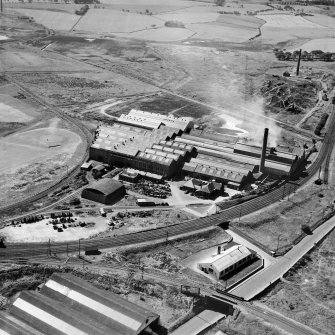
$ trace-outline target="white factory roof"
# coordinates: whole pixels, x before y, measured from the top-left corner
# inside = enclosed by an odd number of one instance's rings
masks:
[[[187,117],[175,117],[172,115],[165,115],[157,113],[154,113],[133,109],[126,115],[122,114],[119,118],[119,122],[124,122],[124,123],[136,125],[153,129],[158,129],[162,125],[163,125],[184,131],[188,128],[193,128],[194,123],[193,122],[193,118]]]
[[[11,308],[10,315],[14,321],[10,328],[14,328],[23,323],[25,323],[36,330],[36,334],[73,335],[102,335],[106,334],[121,335],[134,335],[138,334],[152,322],[158,319],[158,315],[130,302],[114,294],[97,289],[77,277],[67,274],[54,274],[41,289],[40,293],[28,291],[21,292],[19,296],[14,302]],[[0,317],[0,335],[8,328],[8,321],[2,323]],[[9,332],[10,335],[21,334],[17,332]]]
[[[219,272],[220,272],[226,269],[235,264],[241,260],[245,259],[248,256],[252,254],[250,250],[244,246],[242,245],[236,245],[224,251],[220,254],[216,254],[206,259],[201,262],[203,264],[211,264],[213,268],[214,268]]]

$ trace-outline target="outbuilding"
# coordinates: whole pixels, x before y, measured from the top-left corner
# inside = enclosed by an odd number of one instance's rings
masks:
[[[100,180],[85,188],[82,192],[81,197],[89,200],[98,202],[104,204],[111,204],[115,202],[125,195],[126,191],[124,185],[120,182],[113,179],[108,178],[104,178]]]
[[[251,252],[249,249],[242,245],[234,245],[226,250],[222,250],[221,246],[218,246],[218,252],[208,258],[198,263],[198,268],[202,271],[208,274],[212,275],[218,280],[225,276],[229,273],[240,267],[249,261],[257,257],[255,253]]]

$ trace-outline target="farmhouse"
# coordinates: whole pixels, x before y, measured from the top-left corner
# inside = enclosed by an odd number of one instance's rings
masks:
[[[251,252],[249,249],[244,246],[240,245],[236,245],[222,252],[221,251],[221,246],[218,247],[218,252],[207,259],[203,260],[202,262],[198,263],[198,268],[202,271],[208,274],[212,275],[218,280],[234,270],[240,267],[247,262],[255,258],[256,258],[256,254]]]
[[[134,335],[146,333],[155,334],[159,326],[159,315],[134,304],[114,294],[97,289],[71,274],[54,274],[38,292],[26,291],[21,292],[12,305],[9,315],[4,313],[0,314],[0,334],[34,334],[71,335],[75,334],[82,335],[102,335],[106,334],[121,335]]]
[[[180,188],[183,190],[194,192],[197,195],[202,197],[206,197],[217,196],[222,189],[222,185],[221,183],[210,181],[212,182],[206,182],[196,179],[192,178],[185,182]]]
[[[99,202],[103,204],[111,204],[116,201],[120,199],[126,193],[124,185],[118,181],[110,178],[105,178],[100,180],[85,188],[82,192],[81,197],[89,200]]]

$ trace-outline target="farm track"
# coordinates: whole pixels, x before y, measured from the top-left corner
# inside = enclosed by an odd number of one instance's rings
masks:
[[[46,196],[50,193],[67,184],[80,170],[80,166],[87,160],[89,153],[89,147],[92,140],[92,135],[86,127],[78,120],[72,118],[68,116],[61,111],[55,106],[51,106],[38,97],[32,92],[24,86],[15,80],[7,73],[5,74],[8,79],[8,81],[14,84],[23,92],[33,100],[50,110],[61,119],[65,121],[70,124],[73,129],[79,130],[78,134],[85,140],[86,148],[84,155],[80,161],[66,176],[61,179],[57,181],[52,185],[41,192],[35,194],[25,199],[10,205],[0,207],[0,215],[9,211],[14,210],[18,208],[27,206],[33,202],[42,198]]]

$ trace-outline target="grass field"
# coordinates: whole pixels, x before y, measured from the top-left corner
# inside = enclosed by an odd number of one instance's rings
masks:
[[[331,38],[327,39],[314,39],[300,46],[300,47],[303,51],[307,51],[309,52],[313,50],[321,50],[324,52],[335,52],[335,39],[329,39]]]
[[[305,19],[315,24],[318,24],[322,26],[331,28],[335,28],[335,18],[333,17],[328,16],[320,14],[315,14],[312,16],[306,16]]]
[[[260,13],[257,17],[265,21],[266,21],[265,26],[265,27],[269,27],[288,28],[288,27],[297,28],[301,27],[306,28],[324,28],[319,24],[311,22],[300,16],[288,15],[270,14],[266,14],[262,15]]]
[[[195,32],[196,34],[191,37],[198,39],[211,40],[216,40],[230,42],[239,43],[247,41],[258,33],[258,29],[243,28],[233,27],[235,26],[230,27],[225,24],[215,23],[205,23],[201,24],[190,24],[186,26],[190,30]]]
[[[135,32],[131,33],[116,33],[113,35],[120,37],[125,37],[151,41],[165,42],[180,41],[189,38],[195,34],[191,29],[161,27],[156,29],[148,29]]]
[[[257,17],[267,22],[261,27],[262,36],[259,39],[260,41],[272,44],[289,41],[290,40],[304,39],[309,39],[328,38],[333,35],[334,32],[332,28],[328,28],[321,25],[317,23],[312,22],[300,16],[288,15],[281,15],[277,14],[269,15],[260,15],[260,13]]]
[[[240,16],[225,14],[221,14],[217,19],[216,21],[231,27],[242,28],[250,28],[250,29],[254,28],[258,28],[262,26],[265,22],[264,20],[256,17],[250,16],[252,17],[246,16]]]
[[[76,31],[86,31],[92,33],[96,32],[99,33],[124,33],[137,31],[147,29],[154,27],[164,26],[164,22],[154,17],[147,15],[142,15],[134,13],[126,13],[118,11],[109,10],[103,9],[90,9],[87,13],[78,23],[75,28]]]
[[[179,13],[178,11],[170,13],[155,15],[155,17],[163,21],[177,21],[182,22],[185,24],[196,23],[200,23],[215,22],[219,15],[220,14],[211,12],[205,10],[202,12],[185,12]]]
[[[68,31],[71,29],[74,24],[76,24],[80,17],[79,15],[72,14],[65,12],[60,12],[45,10],[23,9],[17,8],[15,11],[22,14],[33,17],[36,22],[45,26],[51,29],[55,29],[63,31],[63,30]]]

